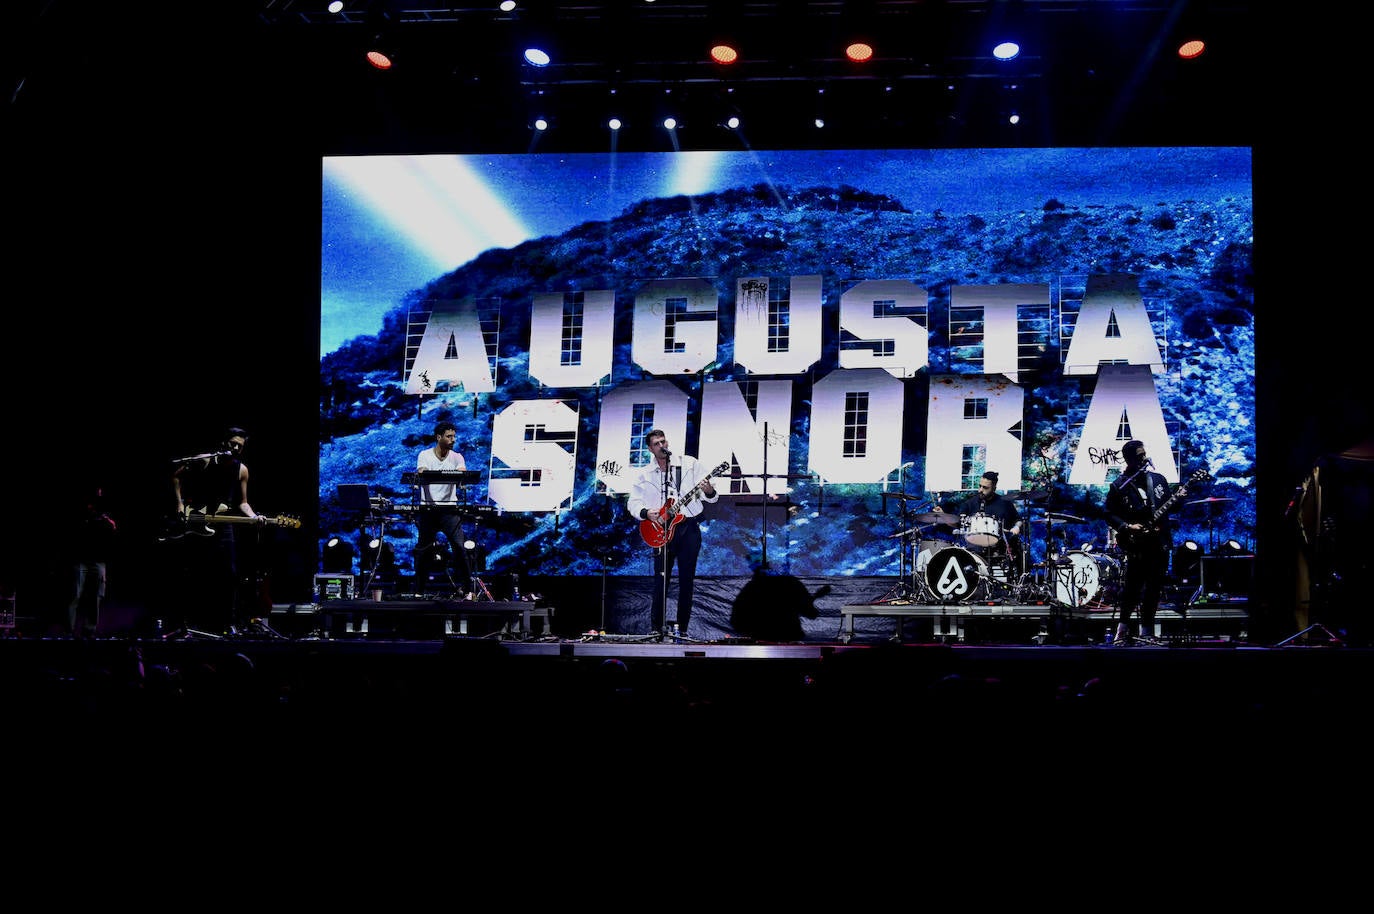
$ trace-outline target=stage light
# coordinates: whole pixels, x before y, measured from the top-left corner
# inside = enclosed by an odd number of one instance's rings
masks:
[[[618,131],[623,125],[622,121],[617,117],[612,117],[606,122],[609,129],[613,131]]]
[[[376,69],[385,71],[392,68],[393,63],[389,55],[380,50],[374,49],[366,52],[366,59]]]
[[[1015,42],[1007,41],[998,44],[993,49],[993,56],[1000,60],[1011,60],[1018,56],[1020,52],[1020,46]]]
[[[846,57],[851,61],[860,63],[868,61],[872,59],[874,55],[874,48],[870,44],[861,41],[857,41],[849,44],[846,48]]]
[[[1181,585],[1194,586],[1198,584],[1200,579],[1200,566],[1203,550],[1198,542],[1187,540],[1175,547],[1172,560],[1172,572],[1174,577]]]
[[[394,550],[390,543],[364,532],[360,535],[359,542],[360,561],[359,568],[362,573],[371,573],[373,580],[384,581],[393,581],[396,576],[396,562]]]
[[[741,122],[739,116],[730,116],[726,122],[726,126],[730,129],[739,129]]]
[[[339,536],[333,536],[326,543],[323,550],[321,566],[322,572],[328,574],[338,573],[349,574],[353,572],[353,547]]]
[[[499,5],[499,9],[504,12],[512,12],[516,7],[515,0],[503,0]]]
[[[1186,41],[1180,45],[1177,52],[1179,57],[1191,60],[1201,55],[1205,49],[1205,43],[1200,40],[1194,39]]]
[[[715,45],[710,48],[710,57],[716,63],[724,65],[729,65],[735,63],[739,58],[739,53],[737,49],[728,44],[721,43]]]
[[[1235,555],[1244,554],[1246,551],[1242,543],[1234,539],[1227,539],[1218,549],[1219,553],[1225,555]]]
[[[678,125],[676,119],[672,117],[668,117],[663,120],[662,125],[666,130],[675,130]]]
[[[533,128],[538,131],[544,131],[548,129],[549,123],[547,119],[543,117],[536,117],[532,123]]]
[[[342,11],[344,5],[342,0],[332,0],[327,7],[328,11],[332,14],[336,14]]]
[[[548,52],[542,49],[535,47],[531,47],[524,50],[523,55],[525,61],[531,65],[540,68],[548,66],[551,62],[551,58]]]

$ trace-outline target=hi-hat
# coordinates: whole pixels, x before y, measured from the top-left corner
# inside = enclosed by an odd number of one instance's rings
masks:
[[[914,519],[919,523],[928,524],[938,524],[942,525],[953,526],[957,524],[959,520],[959,516],[955,514],[936,512],[917,514]]]
[[[1233,498],[1223,497],[1209,497],[1185,503],[1185,506],[1191,506],[1193,505],[1226,502],[1233,501]]]

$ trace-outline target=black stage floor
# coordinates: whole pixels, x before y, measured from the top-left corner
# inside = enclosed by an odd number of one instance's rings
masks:
[[[1374,649],[1344,644],[1320,624],[1275,644],[1257,645],[1239,637],[1243,609],[1221,606],[1187,620],[1163,621],[1155,644],[1116,646],[1102,643],[1107,621],[1092,614],[1071,639],[1056,638],[1053,607],[910,607],[905,623],[935,614],[998,625],[1022,614],[1019,626],[963,629],[952,623],[906,636],[883,614],[848,638],[840,614],[834,638],[772,643],[735,637],[667,642],[644,634],[559,634],[538,606],[495,602],[465,606],[348,604],[281,606],[234,638],[118,626],[119,609],[110,610],[110,637],[80,642],[16,629],[0,631],[0,685],[9,705],[7,732],[45,757],[89,758],[90,747],[112,739],[127,760],[153,757],[163,778],[169,756],[205,766],[261,765],[328,778],[387,769],[404,758],[426,767],[443,758],[458,771],[489,764],[532,767],[558,781],[585,767],[616,766],[615,752],[666,750],[675,765],[701,764],[700,776],[727,771],[757,777],[760,764],[803,765],[815,775],[831,770],[867,784],[929,770],[951,774],[1049,763],[1101,774],[1125,765],[1151,779],[1168,770],[1223,778],[1234,765],[1251,771],[1299,754],[1293,774],[1362,756],[1369,707],[1374,707]],[[901,611],[903,607],[846,605],[857,616]],[[1004,631],[1013,638],[960,638]]]

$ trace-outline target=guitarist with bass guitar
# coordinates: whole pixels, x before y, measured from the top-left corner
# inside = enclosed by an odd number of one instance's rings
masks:
[[[1151,643],[1155,619],[1166,578],[1172,542],[1172,528],[1168,514],[1187,491],[1187,485],[1209,475],[1201,469],[1171,494],[1165,476],[1153,471],[1144,442],[1134,439],[1123,444],[1124,469],[1108,490],[1104,505],[1107,523],[1117,534],[1117,540],[1124,553],[1125,565],[1119,600],[1120,615],[1113,644]],[[1132,635],[1131,616],[1139,610],[1139,622]]]
[[[661,636],[675,630],[682,636],[687,636],[691,615],[696,568],[702,542],[699,522],[705,503],[714,503],[720,498],[710,479],[729,470],[728,462],[710,470],[693,456],[672,454],[664,431],[652,428],[643,440],[654,459],[633,478],[626,509],[640,522],[640,532],[647,545],[655,547],[655,580],[652,599],[651,626]],[[665,618],[668,587],[674,563],[678,566],[678,598],[675,618]]]

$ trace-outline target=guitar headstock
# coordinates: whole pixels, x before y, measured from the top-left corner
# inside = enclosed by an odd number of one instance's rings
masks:
[[[1189,477],[1187,484],[1191,485],[1204,480],[1210,477],[1210,473],[1204,468],[1200,468],[1194,471]]]
[[[287,515],[278,515],[273,519],[276,525],[286,529],[299,529],[302,525],[300,520],[295,517]]]
[[[712,476],[716,476],[721,475],[729,471],[730,467],[730,460],[722,461],[722,462],[713,469],[709,475]]]

